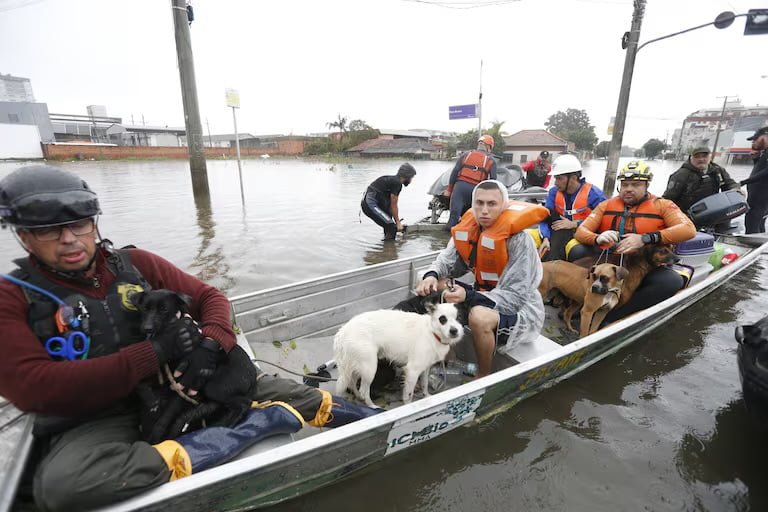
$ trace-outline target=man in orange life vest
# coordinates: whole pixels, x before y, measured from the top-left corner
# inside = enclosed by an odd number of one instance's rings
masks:
[[[650,168],[643,161],[631,161],[621,170],[617,178],[620,182],[619,195],[601,203],[577,229],[575,238],[583,244],[606,246],[614,246],[617,254],[629,254],[648,244],[672,244],[689,240],[695,236],[696,229],[693,223],[672,201],[648,194],[648,186],[652,178]],[[684,286],[683,278],[671,269],[661,265],[647,275],[630,300],[624,305],[611,311],[605,319],[605,323],[610,323],[630,314],[656,304],[672,296]]]
[[[500,351],[510,351],[517,343],[531,341],[539,334],[544,320],[543,302],[537,288],[542,276],[542,267],[532,239],[524,230],[546,218],[548,211],[541,206],[528,203],[516,203],[509,207],[506,187],[496,179],[480,182],[473,191],[472,208],[463,215],[460,222],[452,229],[452,237],[447,246],[423,275],[423,280],[417,285],[416,292],[422,296],[446,286],[440,279],[451,277],[459,277],[471,271],[475,278],[474,287],[457,282],[454,287],[445,291],[443,300],[453,303],[467,303],[469,311],[469,321],[479,368],[478,376],[488,375],[491,371],[493,356],[497,346]]]
[[[553,169],[550,174],[554,177],[555,186],[549,190],[545,205],[550,213],[550,217],[539,225],[542,241],[539,251],[543,261],[552,260],[565,260],[568,255],[568,260],[573,261],[583,256],[591,255],[575,249],[582,244],[577,244],[566,254],[566,247],[574,235],[576,229],[581,222],[588,217],[594,208],[606,199],[604,193],[597,187],[587,182],[581,177],[582,165],[574,155],[566,154],[557,157],[553,163]]]
[[[480,182],[489,179],[496,179],[497,163],[491,153],[494,146],[493,136],[485,134],[478,139],[477,149],[463,153],[458,159],[451,173],[448,190],[444,193],[450,197],[450,214],[448,224],[449,229],[456,225],[463,214],[470,208],[473,189]]]

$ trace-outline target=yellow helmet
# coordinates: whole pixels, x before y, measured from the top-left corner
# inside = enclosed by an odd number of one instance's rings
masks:
[[[620,181],[628,180],[639,181],[651,181],[653,177],[653,173],[651,172],[650,167],[643,160],[632,160],[619,171],[617,178]]]

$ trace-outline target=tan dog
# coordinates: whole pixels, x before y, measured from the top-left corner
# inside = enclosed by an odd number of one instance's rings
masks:
[[[622,306],[629,301],[648,273],[657,267],[667,264],[676,263],[679,259],[668,245],[647,245],[642,249],[628,256],[625,261],[625,266],[629,273],[628,277],[624,281],[621,297],[618,306]]]
[[[586,279],[588,286],[581,312],[580,336],[584,337],[597,331],[608,313],[619,304],[623,294],[622,289],[629,274],[625,268],[606,263],[592,267]]]
[[[602,288],[599,286],[593,289],[593,282],[604,276],[610,281],[610,288],[618,288],[619,292],[617,297],[621,295],[621,285],[625,276],[617,279],[618,274],[623,276],[626,272],[623,268],[607,263],[595,266],[588,270],[573,263],[557,260],[541,264],[544,271],[539,288],[542,297],[547,297],[553,290],[557,290],[571,300],[563,312],[563,321],[570,332],[577,332],[571,322],[575,312],[582,308],[582,322],[584,318],[584,309],[589,310],[587,328],[593,323],[592,318],[595,313],[607,306],[601,293]],[[600,323],[606,315],[616,304],[614,304],[600,316]],[[600,325],[599,321],[592,332],[596,331]],[[584,331],[584,324],[582,323],[582,336]]]

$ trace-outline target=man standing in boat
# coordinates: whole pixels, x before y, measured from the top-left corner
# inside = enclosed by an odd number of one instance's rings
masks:
[[[408,163],[403,163],[394,176],[382,176],[373,181],[368,187],[361,203],[362,211],[377,224],[384,229],[384,240],[394,240],[397,232],[403,231],[403,225],[399,216],[398,199],[403,186],[408,186],[416,174],[414,167]]]
[[[670,244],[683,242],[695,237],[696,229],[691,220],[670,200],[656,197],[647,191],[653,176],[649,166],[642,161],[631,161],[618,173],[619,195],[602,202],[577,229],[574,237],[583,244],[593,245],[622,254],[633,253],[648,244]],[[672,296],[684,286],[683,278],[672,269],[662,266],[649,272],[630,300],[626,304],[611,311],[604,321],[609,323],[656,304]]]
[[[527,162],[522,165],[522,169],[527,173],[526,178],[527,185],[548,188],[550,183],[550,173],[552,166],[549,161],[550,155],[549,151],[544,150],[540,152],[540,154],[535,160]]]
[[[494,139],[491,135],[485,134],[478,139],[476,149],[462,154],[457,160],[451,173],[448,188],[445,193],[450,199],[450,214],[447,229],[451,228],[457,224],[462,216],[472,205],[472,193],[476,185],[482,181],[490,179],[496,180],[497,174],[497,163],[492,153],[495,143]]]
[[[765,218],[768,213],[768,126],[758,129],[748,140],[752,141],[752,150],[757,151],[759,156],[748,178],[742,181],[741,185],[747,185],[747,201],[750,208],[745,217],[746,234],[765,233]]]
[[[740,186],[728,173],[724,168],[711,161],[709,147],[702,144],[693,148],[687,161],[676,171],[670,176],[663,198],[671,200],[676,203],[682,211],[687,212],[693,204],[702,199],[711,195],[730,190],[740,190]],[[727,221],[724,226],[718,226],[718,231],[730,227],[730,221]]]
[[[545,205],[550,213],[550,217],[540,224],[540,233],[543,241],[538,251],[543,255],[542,261],[567,259],[573,261],[581,257],[591,255],[591,250],[587,253],[579,249],[580,244],[571,241],[578,225],[587,218],[594,208],[606,199],[601,189],[587,182],[582,176],[582,165],[574,155],[565,154],[557,157],[553,163],[551,175],[555,181],[555,186],[549,190]]]
[[[97,216],[101,213],[99,199],[86,182],[73,174],[51,166],[31,166],[18,169],[0,180],[0,224],[11,228],[29,257],[16,260],[17,270],[0,278],[0,331],[3,337],[3,356],[0,360],[0,394],[22,411],[35,413],[34,432],[41,457],[28,463],[35,466],[33,492],[37,508],[48,511],[88,510],[126,499],[165,482],[229,460],[248,445],[272,433],[298,430],[306,421],[314,425],[336,426],[373,414],[373,410],[347,402],[328,393],[285,379],[260,374],[255,401],[275,400],[267,407],[250,410],[238,425],[193,431],[155,445],[142,441],[139,426],[140,403],[133,391],[143,380],[155,376],[163,364],[180,363],[173,368],[187,368],[176,378],[189,396],[203,390],[222,357],[236,345],[229,301],[220,291],[191,276],[155,254],[135,248],[116,250],[98,234]],[[141,330],[141,314],[131,300],[131,293],[163,288],[190,296],[190,316],[150,338]]]
[[[532,341],[540,332],[544,319],[544,305],[537,288],[542,277],[542,266],[532,239],[524,230],[544,219],[549,214],[544,207],[527,203],[517,203],[515,209],[509,209],[507,188],[497,180],[486,180],[475,186],[472,197],[472,207],[451,230],[452,236],[447,246],[424,274],[415,291],[422,296],[445,287],[444,278],[461,276],[471,271],[476,279],[473,287],[456,282],[457,286],[444,292],[444,300],[453,303],[466,303],[469,310],[469,321],[479,368],[478,377],[491,373],[493,356],[496,349],[508,351],[520,342]]]

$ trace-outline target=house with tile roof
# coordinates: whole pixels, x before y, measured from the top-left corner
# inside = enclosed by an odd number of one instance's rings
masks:
[[[505,147],[502,159],[506,162],[521,164],[534,160],[538,157],[541,151],[549,151],[552,156],[550,161],[554,159],[554,156],[561,152],[575,150],[575,144],[553,134],[543,129],[531,129],[519,131],[511,135],[504,136]]]
[[[367,140],[345,151],[348,156],[375,157],[401,157],[413,159],[427,159],[438,158],[441,148],[423,139],[415,138],[404,138],[386,139],[379,138]]]

